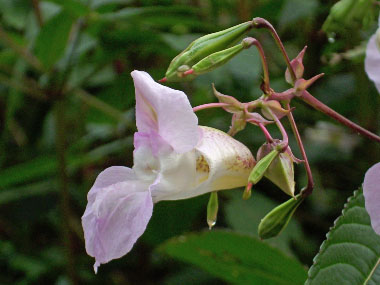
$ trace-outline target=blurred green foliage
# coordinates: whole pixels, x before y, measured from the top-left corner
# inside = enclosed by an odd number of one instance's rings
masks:
[[[202,35],[224,29],[256,17],[266,18],[276,27],[291,57],[295,57],[305,44],[309,46],[304,61],[306,79],[320,72],[327,74],[310,90],[313,95],[347,117],[378,134],[380,130],[379,96],[364,72],[363,63],[365,42],[376,29],[376,20],[356,23],[354,28],[344,22],[335,24],[340,28],[327,34],[321,29],[335,1],[331,0],[223,0],[219,1],[179,0],[0,0],[0,284],[68,284],[74,280],[81,284],[221,284],[232,281],[209,269],[203,270],[169,258],[155,248],[169,238],[191,231],[201,231],[207,227],[206,216],[207,196],[182,201],[164,202],[157,204],[147,230],[128,256],[102,266],[97,276],[93,274],[93,259],[86,255],[80,221],[86,205],[86,195],[99,172],[110,165],[132,166],[132,137],[135,130],[134,113],[134,90],[130,72],[135,69],[148,71],[155,79],[162,78],[171,60],[192,41]],[[294,114],[302,135],[316,181],[316,190],[296,212],[294,220],[281,236],[262,243],[254,239],[260,219],[277,204],[286,200],[286,195],[265,179],[258,184],[250,201],[241,201],[242,188],[220,193],[218,222],[216,228],[232,229],[231,236],[220,240],[218,250],[239,236],[232,232],[245,233],[244,242],[251,237],[252,243],[244,254],[254,256],[257,248],[273,246],[280,249],[305,266],[309,266],[334,219],[339,215],[346,199],[362,182],[364,171],[380,159],[380,149],[375,143],[357,136],[311,108],[296,102]],[[212,94],[211,83],[220,91],[245,102],[260,96],[261,68],[257,50],[251,49],[243,52],[224,66],[189,83],[169,84],[174,88],[186,91],[193,106],[217,101]],[[269,62],[272,87],[279,91],[287,89],[284,77],[285,65],[270,35],[264,31],[253,30],[250,34],[262,42]],[[212,109],[198,113],[200,123],[227,131],[232,117],[223,111]],[[257,128],[250,126],[236,136],[255,153],[265,139]],[[301,164],[296,169],[297,188],[306,184],[306,178]],[[202,235],[196,242],[212,251],[212,241],[202,242]],[[290,144],[294,153],[300,158],[295,141],[291,136]],[[269,128],[273,135],[279,135],[275,129]],[[285,263],[278,270],[287,270]]]

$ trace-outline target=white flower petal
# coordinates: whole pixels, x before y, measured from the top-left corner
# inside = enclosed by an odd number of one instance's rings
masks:
[[[235,188],[246,185],[249,174],[255,163],[254,157],[247,147],[224,132],[208,127],[199,127],[202,131],[202,138],[195,150],[185,156],[175,158],[178,162],[170,174],[167,172],[162,173],[160,179],[152,189],[152,195],[155,201],[164,200],[173,200],[191,198],[212,191]],[[168,162],[172,161],[169,157]]]

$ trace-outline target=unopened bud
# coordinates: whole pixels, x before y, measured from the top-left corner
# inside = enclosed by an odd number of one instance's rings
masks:
[[[169,66],[165,76],[169,82],[181,81],[194,78],[196,76],[183,76],[182,72],[177,69],[183,65],[191,67],[198,62],[208,56],[216,52],[226,49],[235,43],[247,32],[252,28],[252,22],[248,21],[225,30],[203,36],[194,41],[183,51],[172,60]]]
[[[303,79],[298,79],[295,84],[294,89],[295,87],[296,92],[303,91],[307,89],[316,81],[323,76],[324,76],[324,73],[321,73],[307,80]]]
[[[224,110],[230,113],[236,113],[240,112],[244,110],[244,104],[240,102],[235,98],[231,96],[225,95],[216,90],[214,84],[212,84],[213,92],[215,96],[216,96],[220,103],[224,103],[229,105],[222,107]]]
[[[261,239],[266,239],[274,237],[278,235],[285,229],[298,206],[301,204],[304,198],[302,198],[299,193],[295,198],[292,198],[280,205],[275,208],[264,217],[261,221],[258,228],[258,234]]]
[[[209,226],[209,230],[210,229],[216,224],[218,209],[218,196],[217,192],[211,192],[209,200],[207,207],[207,222]]]
[[[290,110],[288,110],[284,109],[278,101],[274,100],[271,100],[263,102],[263,104],[265,107],[266,108],[262,108],[262,114],[268,119],[273,120],[272,114],[265,109],[268,108],[269,108],[275,116],[279,119],[280,119],[288,114],[289,114]]]
[[[278,156],[279,152],[277,149],[274,149],[265,156],[259,160],[252,170],[249,176],[248,181],[250,183],[256,184],[260,181],[271,164],[276,157]]]
[[[244,130],[246,126],[246,119],[245,115],[243,111],[241,111],[238,113],[233,114],[232,119],[231,126],[229,131],[228,134],[232,136],[236,135],[238,132]]]
[[[243,198],[244,200],[248,200],[251,197],[252,193],[252,188],[253,184],[252,183],[248,183],[248,184],[245,189],[243,193],[242,199]]]
[[[296,79],[299,79],[303,77],[304,70],[303,59],[307,46],[305,46],[303,50],[298,54],[296,58],[293,59],[290,63],[294,72],[296,76]],[[287,68],[285,73],[285,77],[286,81],[290,84],[294,84],[293,80],[290,73],[289,69]]]

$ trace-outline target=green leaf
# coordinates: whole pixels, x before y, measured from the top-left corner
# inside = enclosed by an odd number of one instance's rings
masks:
[[[293,284],[303,284],[306,278],[306,272],[302,265],[295,260],[255,238],[225,231],[209,231],[198,234],[190,234],[171,239],[160,246],[158,250],[176,259],[193,264],[218,277],[228,282],[235,284]]]
[[[358,284],[380,284],[380,237],[372,229],[369,216],[365,209],[364,198],[361,189],[354,192],[353,197],[349,198],[348,203],[346,204],[341,216],[336,220],[326,239],[321,246],[319,254],[314,259],[314,265],[309,269],[307,284],[321,284],[325,285],[334,284],[348,284],[353,285]]]
[[[237,191],[224,191],[224,195],[228,194],[229,200],[225,206],[225,215],[226,221],[230,227],[234,230],[244,234],[248,234],[258,238],[258,227],[262,218],[269,212],[279,204],[257,191],[254,191],[251,199],[247,200],[243,200],[241,197],[241,193]],[[291,248],[291,244],[301,242],[304,244],[305,239],[298,222],[294,219],[292,219],[287,227],[278,238],[264,240],[264,242],[278,248],[289,255],[294,254]]]
[[[0,198],[3,191],[2,190],[19,185],[42,179],[46,180],[49,177],[56,174],[58,170],[57,169],[58,164],[55,155],[42,155],[34,159],[5,169],[0,171]],[[114,141],[110,143],[100,146],[89,152],[83,155],[79,154],[68,154],[67,159],[67,167],[69,172],[72,172],[83,166],[96,162],[111,154],[119,152],[131,145],[131,137],[127,137],[127,138]]]
[[[46,22],[40,31],[37,37],[35,47],[35,53],[37,57],[42,63],[45,67],[50,68],[63,56],[69,36],[70,32],[74,19],[69,13],[63,11]]]
[[[47,0],[47,2],[50,2],[55,3],[61,6],[65,10],[73,16],[78,17],[84,16],[88,15],[91,11],[89,7],[88,7],[80,1],[76,0]]]

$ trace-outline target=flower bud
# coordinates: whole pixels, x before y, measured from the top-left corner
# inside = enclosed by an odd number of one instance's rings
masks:
[[[299,194],[294,198],[292,198],[280,205],[275,208],[264,217],[261,221],[258,228],[258,234],[261,239],[266,239],[274,237],[278,235],[285,229],[298,206],[301,204],[304,199]]]
[[[187,75],[183,72],[190,70],[192,66],[206,57],[216,52],[226,49],[235,43],[242,36],[252,28],[252,22],[248,21],[225,30],[206,35],[194,41],[182,52],[171,61],[165,76],[166,80],[170,82],[181,81],[184,79],[190,79],[194,78],[194,75]],[[178,70],[182,66],[187,66],[188,70]]]
[[[231,96],[225,95],[216,90],[214,84],[212,84],[213,92],[219,101],[221,103],[230,104],[227,106],[222,107],[224,110],[230,113],[235,113],[240,112],[244,110],[244,104],[240,102],[235,98]]]
[[[280,119],[288,114],[290,111],[283,108],[279,102],[275,100],[270,100],[268,101],[264,101],[263,104],[265,107],[269,107],[270,109],[277,118]],[[265,109],[267,108],[262,108],[262,114],[268,119],[273,120],[272,115]]]
[[[218,196],[217,192],[211,192],[209,201],[207,207],[207,222],[209,226],[209,230],[210,229],[216,224],[218,209]]]
[[[304,70],[303,59],[307,46],[305,46],[303,50],[298,54],[296,58],[291,61],[290,63],[293,69],[296,76],[296,79],[299,79],[303,77]],[[286,83],[287,82],[290,84],[294,84],[292,77],[291,77],[289,69],[287,67],[285,74]]]
[[[267,170],[270,166],[274,159],[278,156],[279,152],[277,149],[274,149],[265,156],[259,160],[252,170],[249,176],[248,181],[249,183],[256,184],[259,182],[264,175]]]
[[[293,156],[289,146],[286,151],[280,154],[276,157],[268,168],[264,175],[267,178],[287,194],[294,197],[295,188],[294,171],[294,165]],[[272,145],[266,143],[258,150],[257,157],[258,160],[266,155],[270,152],[273,147]]]
[[[228,134],[232,136],[236,135],[238,132],[244,130],[246,126],[246,117],[243,111],[240,111],[240,112],[233,114],[232,119],[231,126],[229,131]]]

